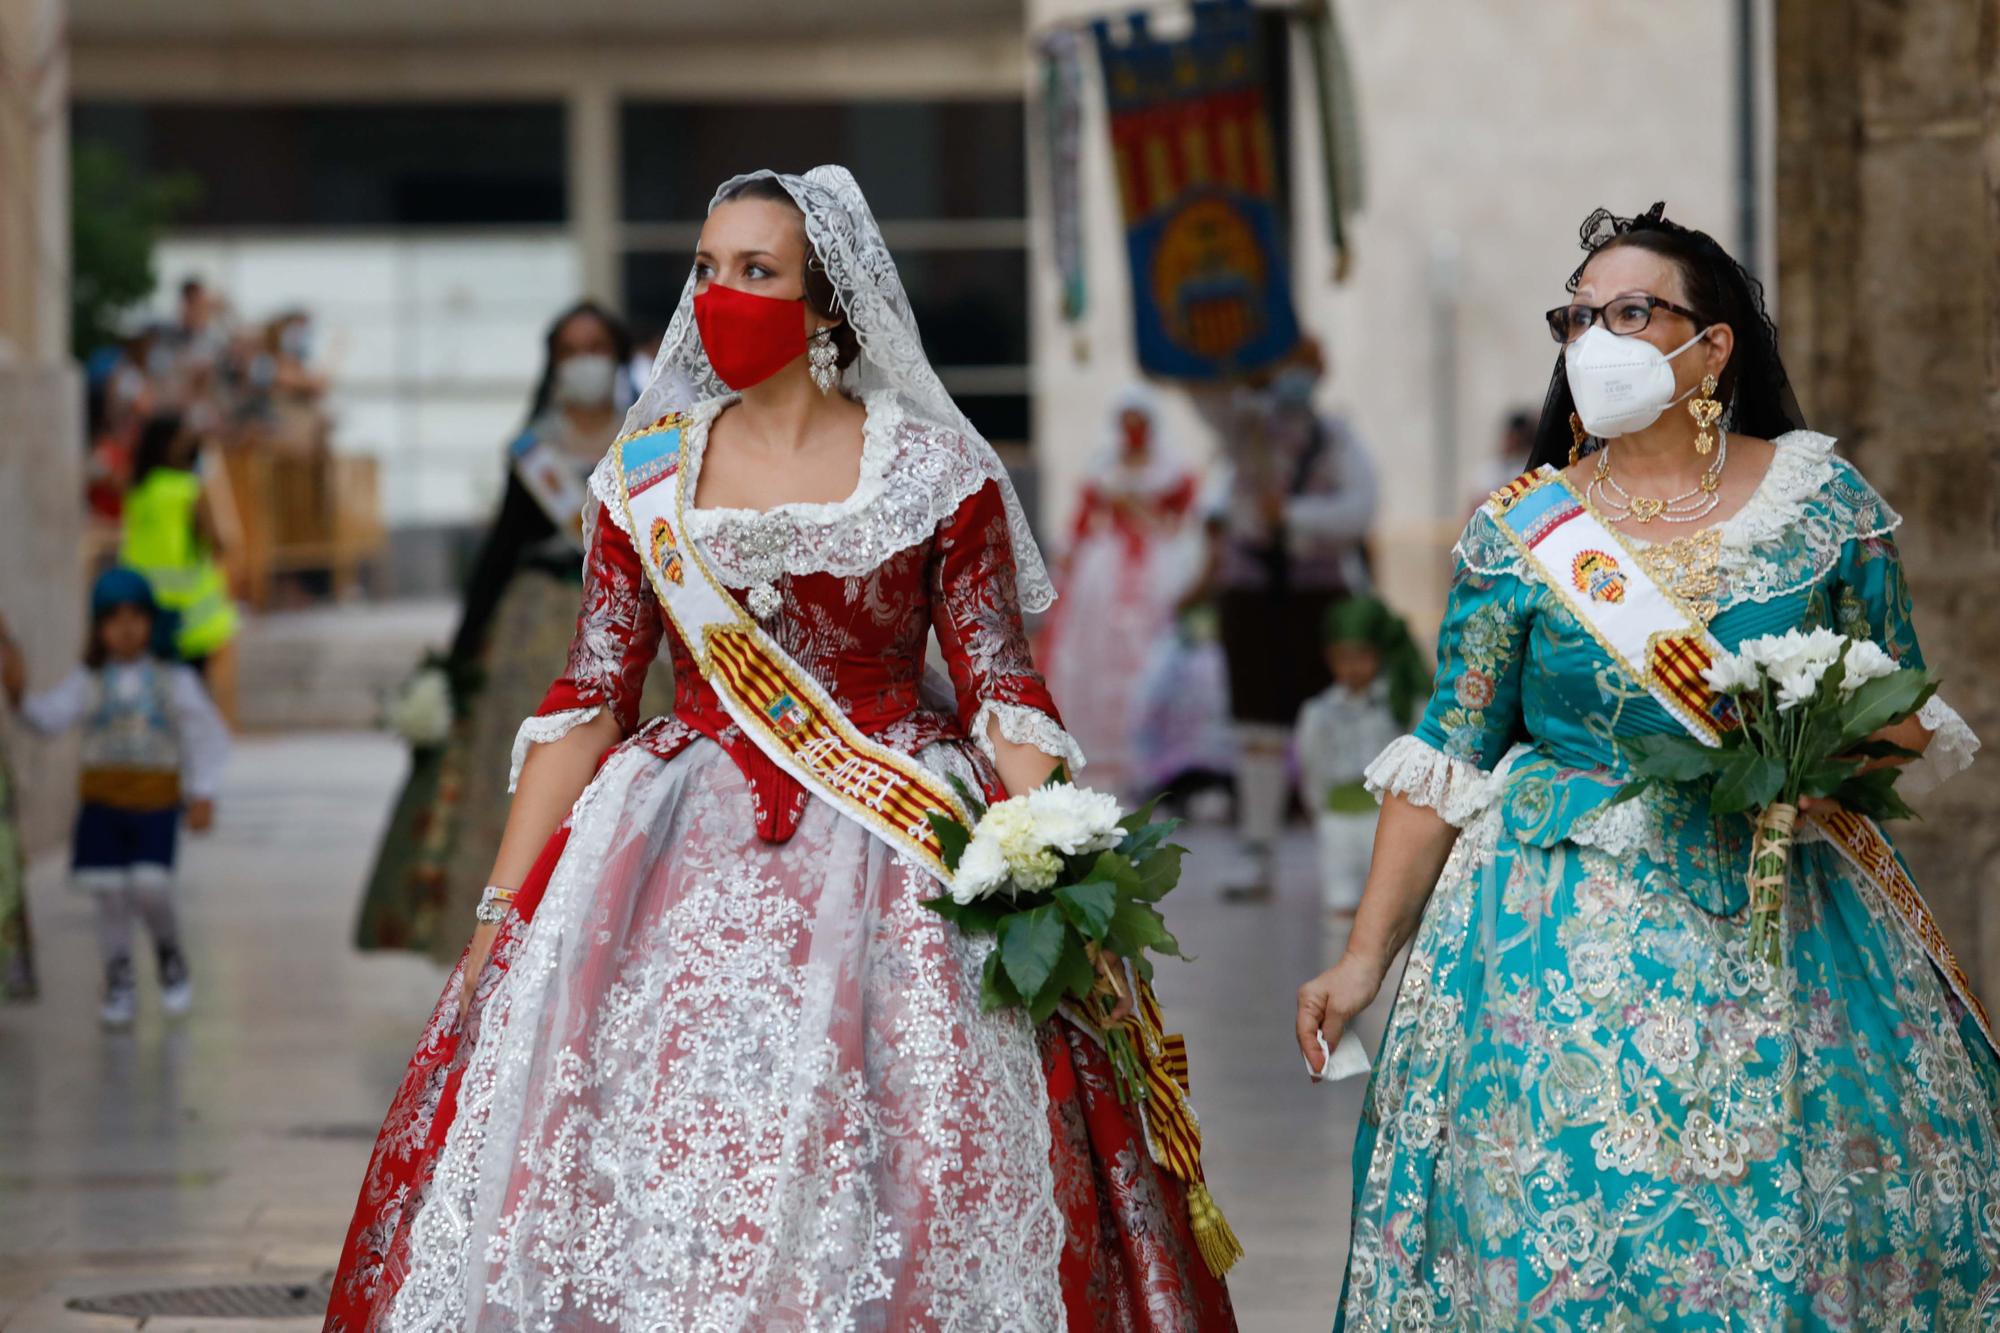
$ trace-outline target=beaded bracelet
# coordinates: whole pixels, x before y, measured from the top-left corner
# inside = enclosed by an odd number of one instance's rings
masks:
[[[488,885],[484,890],[479,903],[475,910],[475,920],[481,924],[498,924],[504,921],[517,890],[497,885]]]

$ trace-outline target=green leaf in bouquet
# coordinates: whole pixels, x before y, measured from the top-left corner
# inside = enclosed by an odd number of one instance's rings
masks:
[[[1731,755],[1715,784],[1711,797],[1711,809],[1718,814],[1732,814],[1763,810],[1776,800],[1783,791],[1787,774],[1785,765],[1777,760],[1744,748]]]
[[[1094,941],[1101,941],[1109,927],[1118,903],[1118,888],[1114,882],[1094,880],[1058,888],[1054,893],[1055,901],[1065,917],[1084,936]]]
[[[1870,740],[1854,746],[1846,752],[1853,757],[1863,759],[1877,759],[1914,760],[1922,757],[1922,752],[1884,740]]]
[[[1828,797],[1856,775],[1861,760],[1834,757],[1821,760],[1808,766],[1799,776],[1799,795],[1814,797]]]
[[[1097,981],[1097,975],[1081,938],[1073,933],[1068,933],[1060,956],[1046,991],[1058,1000],[1065,996],[1082,1000],[1089,995]]]
[[[1055,904],[1047,904],[1028,911],[1011,913],[1001,924],[999,949],[1007,975],[1024,997],[1036,995],[1047,982],[1059,958],[1068,932],[1062,916]]]
[[[957,774],[950,777],[950,783],[960,798],[974,824],[985,817],[987,807],[979,796]]]
[[[1832,798],[1848,809],[1880,822],[1916,818],[1915,812],[1894,788],[1901,771],[1894,768],[1879,768],[1854,777],[1831,794]]]
[[[971,840],[971,832],[954,818],[942,811],[927,811],[927,817],[933,830],[939,841],[943,860],[948,869],[955,873],[965,850]]]
[[[1134,833],[1150,824],[1154,813],[1164,798],[1163,794],[1155,796],[1138,809],[1127,814],[1118,821],[1118,827]]]
[[[1725,768],[1728,762],[1718,750],[1686,736],[1663,733],[1630,738],[1622,742],[1632,771],[1640,778],[1664,782],[1684,782],[1710,776]]]
[[[947,894],[921,901],[921,905],[933,911],[968,934],[980,935],[996,933],[1000,924],[1014,909],[1012,905],[996,899],[980,899],[968,904],[959,904]]]
[[[1119,851],[1107,851],[1099,855],[1084,879],[1114,883],[1123,894],[1136,892],[1140,883],[1139,873],[1129,858]]]
[[[1187,849],[1176,844],[1170,844],[1157,850],[1137,866],[1138,884],[1131,892],[1135,897],[1151,902],[1157,902],[1178,885],[1182,870],[1182,859],[1187,853]]]
[[[1064,999],[1072,994],[1072,986],[1080,977],[1083,990],[1074,993],[1079,997],[1088,992],[1095,976],[1081,943],[1075,935],[1065,932],[1057,962],[1041,989],[1026,999],[1030,1020],[1038,1025],[1053,1015]]]
[[[1070,784],[1071,780],[1066,764],[1059,762],[1041,785],[1046,788]]]
[[[1128,961],[1135,973],[1146,983],[1151,984],[1155,977],[1155,969],[1151,960],[1142,954],[1131,957]]]
[[[1158,949],[1161,942],[1173,939],[1166,930],[1164,919],[1159,912],[1148,903],[1129,898],[1120,900],[1104,945],[1114,953],[1129,958],[1138,956],[1143,949]]]
[[[1008,976],[1002,963],[1001,951],[997,948],[988,955],[982,975],[981,996],[982,1012],[992,1012],[1005,1008],[1022,1006],[1024,1000]]]
[[[1615,793],[1610,803],[1615,805],[1634,799],[1655,787],[1663,784],[1659,779],[1642,776],[1627,782]]]
[[[1131,831],[1119,846],[1118,851],[1135,863],[1142,861],[1168,840],[1181,826],[1181,821],[1174,819],[1148,823]]]
[[[1897,723],[1917,712],[1937,689],[1937,678],[1924,670],[1904,669],[1863,684],[1848,698],[1840,710],[1841,730],[1836,750],[1845,751],[1866,740],[1879,730]]]

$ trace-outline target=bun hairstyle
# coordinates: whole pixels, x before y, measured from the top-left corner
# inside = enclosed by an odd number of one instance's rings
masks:
[[[744,181],[717,202],[730,202],[742,199],[762,200],[780,204],[799,215],[801,235],[808,255],[804,276],[804,297],[811,310],[823,319],[842,321],[830,327],[830,334],[837,354],[836,366],[844,371],[859,357],[861,348],[858,336],[840,308],[839,294],[805,231],[803,212],[791,195],[776,178],[761,175]]]
[[[1600,207],[1585,220],[1579,231],[1580,244],[1589,254],[1568,279],[1566,289],[1574,294],[1591,257],[1617,246],[1633,246],[1650,251],[1673,263],[1681,274],[1689,308],[1697,312],[1699,325],[1727,324],[1734,331],[1734,351],[1719,378],[1717,395],[1724,404],[1723,427],[1744,435],[1769,439],[1804,427],[1804,418],[1780,357],[1776,329],[1767,312],[1761,284],[1710,235],[1665,218],[1664,203],[1656,203],[1643,214],[1623,219]],[[1566,465],[1574,443],[1569,420],[1574,406],[1560,350],[1536,432],[1529,467]]]

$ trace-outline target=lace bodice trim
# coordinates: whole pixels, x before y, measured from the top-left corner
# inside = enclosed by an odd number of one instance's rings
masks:
[[[690,508],[687,513],[688,536],[700,544],[724,584],[744,588],[780,575],[824,574],[847,578],[864,576],[908,548],[928,539],[966,500],[1003,470],[991,450],[951,430],[908,417],[894,393],[867,394],[860,473],[855,489],[846,499],[828,503],[791,503],[765,511],[725,508]],[[722,397],[695,406],[681,445],[690,488],[697,485],[710,425],[734,397]],[[592,492],[622,526],[616,470],[608,457],[592,476]]]
[[[1812,586],[1834,566],[1848,540],[1882,537],[1900,527],[1901,519],[1849,463],[1833,454],[1833,438],[1803,429],[1777,437],[1770,467],[1749,499],[1736,513],[1716,525],[1721,540],[1719,605],[1725,608],[1744,602],[1764,602]],[[1468,525],[1454,552],[1467,569],[1490,576],[1509,575],[1536,582],[1535,572],[1482,509]],[[1650,543],[1621,533],[1633,545],[1643,547]]]
[[[1367,789],[1379,799],[1391,793],[1433,810],[1448,823],[1463,829],[1493,803],[1497,785],[1494,776],[1467,761],[1446,755],[1412,734],[1394,741],[1369,766],[1363,776]]]

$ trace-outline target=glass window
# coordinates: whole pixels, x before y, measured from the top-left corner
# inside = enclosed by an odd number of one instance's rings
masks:
[[[187,171],[201,183],[201,198],[180,224],[198,226],[398,226],[563,223],[566,215],[564,110],[558,103],[422,103],[323,105],[248,103],[84,103],[74,108],[71,131],[76,142],[103,142],[119,149],[143,172]]]
[[[1023,102],[1012,100],[731,103],[627,102],[622,111],[624,211],[630,222],[699,221],[716,186],[735,174],[764,167],[796,173],[826,162],[850,167],[880,219],[1021,218],[1027,216]]]

